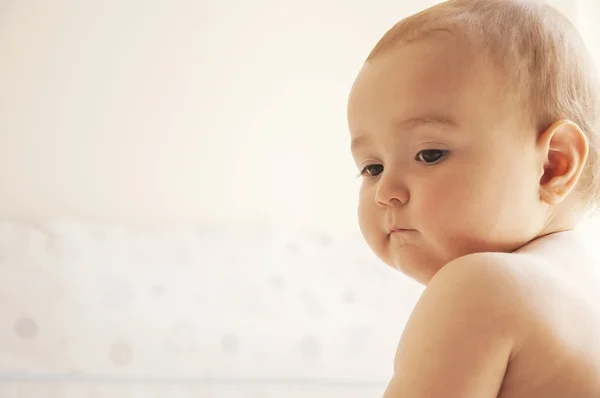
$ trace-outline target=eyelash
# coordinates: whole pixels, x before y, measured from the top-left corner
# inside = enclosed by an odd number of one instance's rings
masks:
[[[420,155],[426,152],[441,152],[441,156],[433,162],[429,163],[425,162],[425,166],[431,166],[439,163],[446,158],[449,151],[448,150],[434,149],[427,150],[423,150],[417,153],[414,159],[420,162],[424,162],[423,160],[419,160]],[[367,171],[370,167],[377,166],[383,167],[382,165],[376,164],[370,164],[372,165],[367,165],[360,171],[356,177],[359,178],[362,176],[366,175],[369,177],[377,177],[368,175]]]

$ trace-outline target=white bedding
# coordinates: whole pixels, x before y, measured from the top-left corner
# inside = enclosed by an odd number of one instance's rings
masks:
[[[384,265],[371,254],[359,235],[335,236],[319,231],[286,230],[261,226],[174,228],[139,228],[64,222],[44,223],[0,222],[0,397],[174,396],[215,397],[378,397],[391,374],[394,351],[403,325],[422,288]]]

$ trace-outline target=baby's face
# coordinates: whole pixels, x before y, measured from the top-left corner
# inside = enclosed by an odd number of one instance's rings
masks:
[[[517,108],[502,91],[503,86],[501,76],[470,48],[451,38],[435,38],[399,45],[364,65],[353,85],[348,104],[348,122],[354,146],[352,152],[359,171],[364,170],[359,201],[359,225],[367,243],[383,261],[422,283],[426,283],[443,265],[456,258],[470,253],[488,251],[512,251],[531,240],[542,227],[544,217],[539,195],[539,184],[542,173],[535,150],[535,131],[524,122]],[[391,228],[402,228],[408,230],[389,234]]]

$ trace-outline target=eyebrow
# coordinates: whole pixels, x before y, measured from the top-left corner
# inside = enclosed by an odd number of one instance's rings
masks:
[[[415,117],[399,121],[393,123],[394,127],[400,130],[408,129],[412,129],[416,127],[425,125],[426,126],[451,127],[455,127],[459,124],[454,119],[446,116],[438,115],[430,115],[424,116]],[[352,140],[351,145],[351,151],[354,152],[359,149],[369,146],[372,142],[365,136],[359,136]]]

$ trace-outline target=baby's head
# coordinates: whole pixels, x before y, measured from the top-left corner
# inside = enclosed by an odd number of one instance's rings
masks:
[[[359,203],[359,224],[367,243],[383,261],[425,284],[445,263],[469,253],[495,251],[510,252],[545,234],[574,228],[581,219],[597,208],[600,201],[600,136],[598,130],[600,100],[597,73],[579,34],[565,17],[545,4],[529,1],[507,0],[451,0],[404,19],[386,33],[369,56],[351,90],[348,106],[348,119],[352,142],[352,153],[363,178]],[[406,229],[390,234],[391,229]]]

